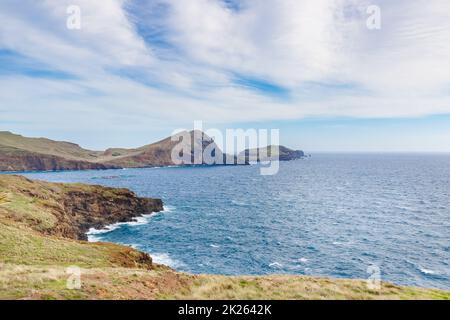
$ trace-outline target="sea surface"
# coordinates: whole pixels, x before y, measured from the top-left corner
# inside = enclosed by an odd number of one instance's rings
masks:
[[[166,208],[164,212],[141,218],[132,223],[120,224],[101,231],[92,230],[89,236],[91,241],[108,241],[130,245],[150,253],[156,261],[186,272],[234,275],[294,274],[366,279],[380,274],[381,279],[399,284],[450,289],[450,155],[392,154],[314,154],[311,158],[281,163],[279,174],[272,176],[260,176],[259,166],[182,167],[71,172],[33,173],[26,174],[29,178],[61,182],[79,182],[129,188],[141,196],[162,198]]]

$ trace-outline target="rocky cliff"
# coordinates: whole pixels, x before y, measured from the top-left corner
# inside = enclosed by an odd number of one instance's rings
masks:
[[[175,141],[170,137],[157,142],[133,149],[111,148],[104,151],[95,151],[84,149],[73,143],[62,141],[55,141],[44,138],[30,138],[7,132],[0,132],[0,171],[45,171],[127,168],[135,168],[176,165],[182,164],[187,165],[194,163],[194,148],[203,152],[207,148],[214,151],[214,156],[231,159],[231,163],[236,163],[235,157],[224,154],[211,138],[199,131],[185,132],[190,137],[191,149],[183,149],[189,153],[182,156],[184,160],[188,159],[187,163],[173,163],[172,152],[176,146],[180,146],[180,142],[187,143],[189,141]],[[200,161],[201,165],[207,163]]]
[[[177,272],[167,267],[153,263],[149,255],[129,247],[110,243],[93,243],[77,240],[85,238],[84,233],[89,227],[99,227],[113,222],[126,221],[139,214],[162,210],[161,200],[139,198],[133,193],[127,190],[77,184],[63,184],[32,181],[22,177],[10,175],[0,175],[0,299],[190,299],[256,299],[260,300],[277,299],[450,299],[450,293],[438,290],[402,287],[382,282],[379,290],[367,289],[367,281],[317,278],[301,276],[246,276],[194,275]],[[67,287],[74,275],[71,270],[80,271],[80,287],[73,291]]]
[[[295,150],[288,148],[284,146],[267,146],[269,147],[249,149],[245,150],[239,154],[239,158],[241,161],[254,162],[261,162],[273,160],[288,161],[300,159],[305,156],[304,152],[300,150]]]
[[[160,199],[140,198],[128,190],[91,185],[50,183],[30,180],[21,176],[7,175],[0,175],[0,215],[19,222],[43,234],[81,240],[87,240],[86,232],[92,227],[99,229],[112,223],[132,221],[135,217],[163,210],[163,204]]]
[[[70,170],[85,170],[96,169],[101,170],[108,169],[121,168],[115,165],[91,162],[80,160],[74,160],[65,158],[58,156],[27,151],[28,150],[21,150],[16,148],[0,146],[0,171],[47,171]]]

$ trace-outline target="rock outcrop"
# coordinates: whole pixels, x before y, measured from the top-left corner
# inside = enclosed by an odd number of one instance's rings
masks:
[[[0,171],[47,171],[70,170],[89,170],[94,169],[99,170],[119,168],[121,167],[115,165],[91,162],[80,160],[73,160],[53,155],[36,153],[9,147],[0,147]]]
[[[205,161],[194,161],[198,154],[202,154],[207,147],[213,158],[224,160],[216,163],[237,164],[236,157],[224,154],[212,139],[200,131],[192,131],[185,134],[186,141],[182,140],[174,140],[170,137],[157,142],[134,149],[112,148],[102,151],[94,151],[81,148],[79,145],[63,141],[55,141],[44,138],[28,138],[8,132],[0,132],[0,171],[45,171],[68,170],[103,169],[126,168],[135,168],[178,165],[209,164]],[[175,147],[179,147],[187,143],[191,141],[190,148],[183,148],[188,153],[182,155],[183,160],[180,164],[172,159],[172,153]],[[194,153],[194,149],[201,152]],[[186,137],[190,137],[190,141]]]
[[[404,287],[382,282],[377,290],[368,290],[366,281],[310,277],[293,275],[237,276],[229,277],[221,275],[195,275],[177,272],[167,267],[154,263],[148,254],[129,247],[111,243],[94,243],[76,240],[82,238],[85,230],[91,226],[100,227],[105,224],[127,220],[141,213],[148,213],[163,208],[160,200],[139,198],[127,190],[77,184],[62,184],[33,181],[15,175],[0,175],[0,299],[90,299],[118,299],[123,300],[142,299],[254,299],[258,300],[279,299],[355,299],[359,300],[374,299],[450,299],[450,293],[441,290]],[[81,286],[76,290],[69,290],[68,284],[77,271],[81,272]]]
[[[20,176],[8,175],[0,175],[0,191],[3,195],[3,204],[0,208],[0,214],[25,224],[35,230],[44,234],[79,240],[87,240],[86,232],[91,228],[99,229],[109,224],[132,221],[135,217],[163,210],[163,202],[159,199],[143,198],[137,197],[134,193],[127,189],[110,188],[101,186],[91,185],[51,183],[31,180]],[[8,203],[20,203],[27,212],[35,212],[33,216],[22,214],[16,210],[18,206],[10,207]]]
[[[284,161],[288,161],[300,159],[305,157],[305,153],[300,150],[293,150],[288,148],[284,146],[267,146],[269,147],[261,148],[249,149],[245,150],[239,154],[239,158],[241,161],[252,162],[261,162],[275,160]]]

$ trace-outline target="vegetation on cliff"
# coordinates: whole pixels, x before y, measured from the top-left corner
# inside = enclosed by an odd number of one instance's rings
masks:
[[[30,138],[4,131],[0,135],[0,171],[42,171],[104,169],[125,168],[135,168],[176,165],[172,158],[173,148],[181,142],[177,139],[173,140],[169,137],[157,142],[133,149],[117,148],[111,148],[104,151],[95,151],[84,149],[73,143],[61,141],[55,141],[44,138]],[[219,164],[236,164],[239,156],[241,164],[248,163],[249,155],[253,155],[250,159],[256,159],[255,155],[262,151],[266,150],[269,159],[261,159],[258,154],[258,161],[264,161],[276,158],[282,161],[299,159],[304,156],[303,151],[290,149],[282,146],[276,149],[272,146],[264,148],[247,150],[242,153],[237,157],[233,155],[225,154],[210,137],[200,131],[192,131],[187,133],[191,139],[191,154],[186,156],[192,160],[189,164],[194,163],[194,149],[203,151],[207,148],[213,151],[215,159],[222,159]]]
[[[179,142],[178,140],[172,141],[171,136],[160,141],[137,148],[132,149],[118,148],[111,148],[104,151],[95,151],[83,149],[78,145],[73,143],[61,141],[55,141],[44,138],[30,138],[4,131],[0,133],[0,171],[40,171],[73,170],[100,169],[153,167],[156,166],[168,166],[176,164],[172,161],[172,150]],[[212,139],[211,139],[201,132],[203,139],[197,141],[198,136],[194,136],[194,131],[190,131],[192,149],[191,153],[193,153],[193,148],[197,147],[203,150],[212,143],[216,151],[222,154],[222,152]]]
[[[273,160],[286,161],[296,160],[305,157],[304,151],[299,150],[295,150],[288,148],[284,146],[276,146],[273,145],[262,148],[247,149],[241,152],[238,157],[243,161],[248,162],[261,162]]]
[[[129,247],[108,243],[89,243],[83,240],[85,231],[90,227],[100,227],[113,222],[128,221],[137,215],[162,210],[161,200],[138,198],[128,190],[76,184],[62,184],[32,181],[20,176],[0,175],[0,299],[284,299],[450,299],[450,293],[439,290],[403,287],[383,282],[380,290],[369,290],[363,280],[348,280],[328,279],[298,276],[242,276],[236,277],[184,274],[153,263],[149,255]],[[81,289],[69,289],[67,286],[69,265],[81,268]]]

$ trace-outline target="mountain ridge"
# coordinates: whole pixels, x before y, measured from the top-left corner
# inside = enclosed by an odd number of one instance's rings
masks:
[[[180,162],[175,163],[172,156],[174,148],[180,146],[180,142],[171,136],[137,148],[109,148],[103,151],[88,150],[75,143],[64,141],[58,141],[45,138],[35,138],[27,137],[7,131],[0,131],[0,171],[43,171],[104,169],[138,168],[162,166],[202,164],[210,164],[203,158],[199,160],[194,150],[213,150],[212,158],[223,160],[216,164],[248,164],[248,160],[238,161],[239,157],[224,153],[211,138],[201,131],[184,131],[179,134],[189,135],[191,140],[190,154],[185,155]],[[280,155],[289,155],[279,160],[293,160],[292,154],[298,152],[280,145]]]

